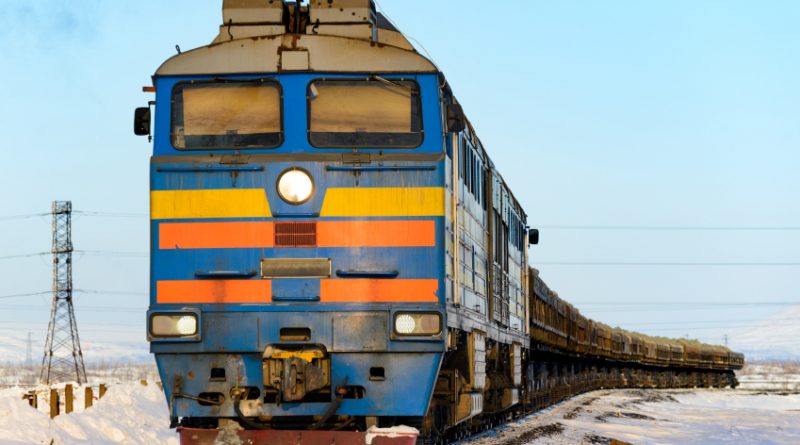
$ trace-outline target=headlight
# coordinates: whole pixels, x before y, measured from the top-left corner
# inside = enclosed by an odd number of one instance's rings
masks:
[[[309,174],[302,170],[298,169],[291,169],[282,173],[279,178],[277,184],[277,189],[280,196],[283,200],[291,204],[300,204],[306,202],[312,195],[314,188],[313,180]]]
[[[150,326],[150,332],[153,337],[178,337],[193,336],[197,334],[197,328],[198,326],[196,314],[156,314],[151,317]]]
[[[400,335],[423,336],[434,336],[441,333],[441,315],[437,313],[396,313],[394,320],[394,328],[396,333]]]

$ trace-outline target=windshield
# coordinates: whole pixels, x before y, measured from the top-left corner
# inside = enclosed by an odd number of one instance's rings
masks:
[[[423,140],[419,100],[419,88],[415,82],[402,80],[389,80],[377,77],[366,80],[323,80],[312,82],[309,87],[308,95],[309,111],[309,141],[316,147],[383,147],[408,148],[420,146]]]
[[[270,148],[277,147],[281,142],[281,92],[277,83],[270,81],[259,81],[255,82],[230,82],[186,83],[177,85],[173,92],[173,99],[171,139],[173,146],[179,149],[219,149]]]

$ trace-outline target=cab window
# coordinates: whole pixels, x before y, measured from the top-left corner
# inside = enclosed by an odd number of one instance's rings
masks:
[[[281,144],[282,136],[281,91],[277,82],[266,80],[252,81],[181,83],[173,89],[171,140],[175,148],[185,150],[272,148]]]
[[[390,148],[413,148],[419,146],[423,139],[419,88],[416,82],[406,80],[386,79],[374,76],[368,79],[356,80],[320,80],[312,82],[308,87],[309,141],[313,146],[322,148],[363,147]]]

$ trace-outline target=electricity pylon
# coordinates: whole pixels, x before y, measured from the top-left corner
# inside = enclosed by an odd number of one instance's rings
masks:
[[[74,380],[80,384],[87,381],[74,310],[72,296],[72,264],[71,215],[72,207],[70,201],[54,201],[52,205],[53,225],[52,243],[53,269],[52,291],[53,295],[51,313],[41,370],[40,381],[45,384]]]

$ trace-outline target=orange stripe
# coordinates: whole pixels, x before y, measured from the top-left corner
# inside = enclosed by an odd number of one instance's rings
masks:
[[[171,281],[157,281],[157,303],[271,303],[271,280],[173,280]]]
[[[202,222],[198,223],[159,223],[159,249],[190,249],[213,248],[259,248],[272,247],[274,243],[274,225],[270,222]]]
[[[320,283],[320,302],[438,302],[436,292],[438,288],[438,281],[434,279],[322,279]]]
[[[317,223],[317,242],[319,247],[426,247],[435,246],[435,222],[431,220],[375,221],[356,221],[321,221]]]

